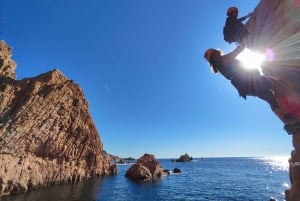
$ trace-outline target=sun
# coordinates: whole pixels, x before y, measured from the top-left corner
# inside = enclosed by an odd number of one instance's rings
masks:
[[[236,58],[237,59],[241,61],[243,65],[246,69],[255,69],[255,68],[261,71],[261,63],[266,59],[265,55],[254,52],[249,49],[245,48],[245,50],[240,53]]]

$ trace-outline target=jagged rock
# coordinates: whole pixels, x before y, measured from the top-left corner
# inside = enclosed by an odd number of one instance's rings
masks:
[[[160,164],[155,158],[154,155],[149,154],[145,154],[140,158],[138,159],[136,164],[132,165],[127,171],[125,175],[127,177],[134,181],[149,181],[156,180],[165,175],[167,175],[166,174]]]
[[[12,53],[11,55],[12,48],[7,45],[4,41],[0,41],[0,76],[6,78],[15,79],[16,77],[14,71],[16,67],[16,64],[11,58]]]
[[[186,153],[186,154],[180,156],[179,159],[176,159],[175,162],[190,162],[194,159],[191,157]]]
[[[267,52],[267,61],[264,63],[262,68],[264,75],[271,76],[279,81],[278,87],[282,88],[279,94],[276,94],[278,102],[281,107],[282,111],[292,117],[292,124],[285,125],[286,131],[290,134],[292,134],[292,138],[294,150],[292,151],[290,160],[289,161],[289,171],[291,184],[291,188],[285,192],[285,200],[290,201],[300,201],[300,116],[300,56],[300,6],[299,1],[287,0],[261,0],[255,9],[253,15],[247,24],[247,27],[250,31],[245,44],[248,48],[258,52]]]
[[[69,183],[97,175],[107,175],[116,173],[116,169],[112,165],[111,159],[104,150],[94,123],[89,113],[88,104],[80,87],[71,80],[69,80],[58,70],[53,70],[35,77],[19,80],[15,80],[14,70],[16,65],[11,59],[11,48],[6,45],[3,41],[0,41],[0,60],[2,64],[0,68],[0,195],[6,194],[23,192],[38,187],[58,183]]]

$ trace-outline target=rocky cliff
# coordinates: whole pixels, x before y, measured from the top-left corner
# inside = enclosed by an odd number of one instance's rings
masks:
[[[57,183],[65,183],[78,181],[84,178],[91,177],[97,175],[107,175],[116,173],[116,167],[112,165],[111,160],[104,150],[94,123],[89,113],[88,104],[80,87],[71,80],[69,80],[58,70],[49,71],[36,77],[19,80],[17,80],[14,71],[16,67],[15,63],[11,58],[11,48],[4,41],[0,41],[0,195],[6,194],[23,192],[40,186],[44,186]]]
[[[277,94],[278,101],[283,112],[292,119],[292,122],[285,121],[285,128],[290,135],[291,133],[294,149],[291,154],[290,163],[290,174],[291,188],[286,191],[286,201],[300,201],[300,31],[300,0],[261,0],[255,9],[253,15],[247,24],[247,27],[250,32],[245,45],[252,50],[264,53],[267,55],[267,60],[262,67],[263,72],[266,76],[270,76],[278,80],[280,84],[284,89],[283,93]]]

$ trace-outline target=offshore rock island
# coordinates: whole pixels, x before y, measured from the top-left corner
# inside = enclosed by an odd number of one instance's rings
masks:
[[[32,78],[26,78],[18,81],[14,72],[17,64],[11,59],[12,53],[12,49],[4,41],[0,41],[0,195],[25,192],[32,189],[42,186],[46,186],[59,183],[71,183],[79,181],[84,178],[96,176],[116,174],[117,170],[116,166],[112,162],[111,157],[105,152],[97,130],[89,113],[88,104],[80,87],[71,80],[69,80],[58,70],[50,71]]]

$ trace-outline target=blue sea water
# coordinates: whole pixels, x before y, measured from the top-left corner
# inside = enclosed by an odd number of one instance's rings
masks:
[[[235,201],[239,200],[246,201],[269,201],[271,197],[277,200],[284,200],[284,191],[289,188],[288,163],[288,157],[258,158],[246,158],[209,158],[197,159],[189,163],[181,163],[171,162],[171,159],[161,159],[159,160],[164,169],[168,169],[172,171],[175,167],[181,169],[182,173],[178,174],[173,173],[169,176],[164,177],[160,180],[155,182],[139,183],[132,182],[124,176],[130,165],[118,165],[118,175],[110,177],[96,178],[69,185],[57,185],[14,196],[1,197],[0,201],[103,201],[109,200],[130,201],[153,201],[157,200],[161,201],[197,201]]]

